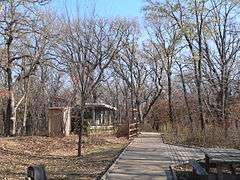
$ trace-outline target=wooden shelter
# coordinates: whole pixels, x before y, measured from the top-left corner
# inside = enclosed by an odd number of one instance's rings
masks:
[[[79,120],[79,108],[77,107],[51,107],[50,109],[49,107],[48,120],[48,126],[49,136],[68,136],[70,133],[75,131]],[[90,129],[108,129],[112,128],[114,123],[116,122],[115,113],[117,109],[114,107],[104,103],[87,103],[86,106],[86,110],[84,116],[84,120],[89,123],[90,127]]]
[[[90,116],[90,123],[92,127],[97,126],[109,126],[113,125],[114,121],[116,108],[104,103],[88,103],[86,104],[87,110],[87,112]]]

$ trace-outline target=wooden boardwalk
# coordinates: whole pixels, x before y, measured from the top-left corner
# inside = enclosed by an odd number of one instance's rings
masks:
[[[121,180],[136,179],[159,180],[171,180],[172,178],[171,173],[169,167],[172,164],[178,164],[187,163],[191,159],[204,159],[204,154],[202,150],[198,148],[185,148],[187,147],[169,145],[162,142],[162,139],[159,133],[142,133],[139,137],[135,138],[131,143],[119,157],[116,161],[105,174],[101,179],[112,180]]]
[[[157,133],[143,133],[138,137],[133,140],[133,141],[125,150],[120,156],[118,160],[117,160],[103,177],[102,179],[112,180],[142,179],[151,180],[171,179],[171,174],[169,170],[169,166],[172,162],[171,157],[169,153],[169,148],[167,144],[162,143],[161,136]]]

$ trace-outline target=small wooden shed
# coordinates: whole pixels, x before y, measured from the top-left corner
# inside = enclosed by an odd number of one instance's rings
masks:
[[[49,107],[48,118],[48,128],[49,136],[67,136],[70,134],[71,126],[71,108],[69,107],[51,107],[50,109]]]

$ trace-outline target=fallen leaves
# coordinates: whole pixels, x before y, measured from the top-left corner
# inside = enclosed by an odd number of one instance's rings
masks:
[[[62,138],[54,137],[30,136],[32,137],[20,137],[0,138],[0,179],[23,179],[26,175],[26,169],[29,165],[40,164],[44,165],[50,179],[93,179],[100,175],[111,163],[114,158],[128,142],[126,139],[121,138],[119,139],[110,135],[93,135],[85,139],[84,157],[80,158],[76,157],[77,151],[76,149],[77,145],[77,136],[73,135],[71,136]]]

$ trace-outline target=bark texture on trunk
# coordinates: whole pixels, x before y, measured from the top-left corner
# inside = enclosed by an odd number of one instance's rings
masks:
[[[172,125],[172,128],[174,128],[174,117],[173,112],[172,97],[172,87],[171,76],[171,72],[169,72],[167,73],[168,87],[168,100],[169,114],[169,118]]]
[[[184,94],[184,100],[186,105],[188,116],[188,118],[191,124],[190,127],[191,125],[191,132],[193,132],[193,123],[192,114],[190,108],[188,99],[186,86],[184,77],[183,72],[183,68],[179,63],[180,74],[182,85],[183,90]]]
[[[85,107],[85,103],[86,103],[84,98],[84,94],[81,94],[80,101],[79,119],[79,123],[78,136],[79,137],[78,144],[78,155],[79,157],[83,155],[83,131],[84,127],[83,129],[84,119]]]

